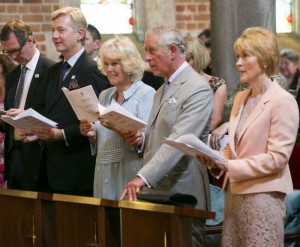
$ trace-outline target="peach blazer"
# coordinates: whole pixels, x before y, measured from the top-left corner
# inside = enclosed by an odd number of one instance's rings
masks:
[[[223,154],[229,160],[228,165],[229,169],[224,178],[223,189],[229,180],[232,193],[241,194],[276,191],[285,193],[289,193],[293,191],[293,187],[288,162],[295,143],[299,121],[299,111],[296,101],[291,94],[281,88],[275,81],[267,90],[243,126],[236,144],[235,141],[235,135],[240,118],[246,101],[251,92],[251,89],[246,90],[239,93],[235,97],[230,117],[229,132],[229,140]]]

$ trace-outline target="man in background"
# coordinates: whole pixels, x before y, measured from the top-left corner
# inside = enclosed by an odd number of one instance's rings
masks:
[[[18,65],[18,66],[8,73],[6,78],[4,107],[9,115],[14,116],[26,109],[31,108],[44,115],[45,111],[45,90],[47,82],[43,78],[47,70],[54,62],[43,56],[36,47],[32,30],[27,24],[19,20],[12,20],[5,24],[1,31],[0,38],[3,49],[3,53],[12,58]],[[11,189],[28,190],[39,190],[40,185],[38,180],[40,172],[42,151],[42,145],[38,140],[24,144],[20,129],[16,129],[5,123],[5,180],[7,180],[7,187]]]
[[[99,50],[101,46],[101,35],[97,28],[90,24],[88,24],[85,39],[85,43],[84,47],[87,53],[92,59],[96,61],[98,60],[98,56]]]

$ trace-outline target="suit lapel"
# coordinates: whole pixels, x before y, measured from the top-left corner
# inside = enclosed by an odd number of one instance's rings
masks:
[[[229,145],[233,155],[237,158],[236,148],[235,141],[235,135],[239,121],[240,121],[241,115],[246,101],[251,92],[251,90],[245,90],[244,94],[242,96],[237,103],[236,106],[233,106],[231,114],[232,114],[231,118],[235,117],[232,122],[230,119],[230,125],[229,132],[230,130],[229,139]],[[245,132],[249,127],[257,118],[263,111],[266,105],[274,94],[277,86],[278,87],[280,86],[275,82],[273,82],[273,83],[270,87],[265,93],[262,97],[260,101],[244,125],[239,136],[239,139],[237,140],[237,144],[239,143],[242,137],[245,133]],[[223,190],[225,190],[228,179],[229,178],[228,173],[226,173],[224,179],[222,187]]]
[[[262,114],[265,108],[265,106],[270,100],[274,92],[274,90],[276,87],[275,83],[273,83],[267,90],[259,101],[258,103],[249,117],[242,128],[241,132],[237,141],[237,146],[245,132],[254,121],[258,118],[260,114]],[[239,122],[240,120],[240,116],[238,120]],[[235,130],[236,132],[236,129]]]
[[[9,86],[8,84],[12,85],[9,87],[11,87],[8,91],[11,93],[4,95],[7,97],[6,102],[7,102],[6,109],[7,110],[13,107],[18,84],[21,72],[21,66],[17,66],[16,70],[11,74],[11,76],[7,82],[7,87],[6,85],[7,89]]]
[[[60,72],[62,67],[63,61],[60,62],[57,67],[57,73],[55,76],[55,81],[51,87],[51,94],[49,101],[51,102],[49,105],[49,109],[62,97],[64,97],[64,92],[60,89],[63,87],[69,88],[70,83],[76,81],[77,83],[77,77],[80,72],[82,63],[85,61],[86,52],[83,52],[69,72],[65,78],[62,83],[61,88],[58,88],[58,84]]]
[[[40,55],[39,59],[34,72],[33,75],[30,85],[27,97],[26,96],[25,109],[29,108],[29,107],[31,104],[32,99],[39,82],[40,82],[40,77],[42,72],[43,72],[45,65],[44,61]]]
[[[63,90],[58,90],[58,85],[60,72],[62,65],[63,61],[60,62],[54,65],[54,67],[52,67],[51,71],[48,75],[47,78],[50,83],[48,83],[49,90],[47,96],[48,94],[47,102],[49,102],[47,109],[49,110],[55,103],[57,101],[61,94],[57,91],[61,91]]]
[[[170,84],[168,89],[162,99],[161,97],[163,92],[164,84],[158,89],[154,98],[154,100],[151,113],[149,118],[148,125],[150,126],[154,123],[161,108],[164,103],[172,98],[173,95],[181,88],[182,84],[184,84],[186,80],[183,78],[186,78],[185,75],[188,71],[189,65],[188,67],[184,69],[181,73],[177,75],[171,84]]]

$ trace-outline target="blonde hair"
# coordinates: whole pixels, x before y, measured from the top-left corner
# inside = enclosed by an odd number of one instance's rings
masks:
[[[122,36],[117,36],[104,42],[101,47],[99,53],[100,58],[98,61],[98,66],[104,75],[107,75],[103,69],[104,65],[104,60],[107,59],[118,60],[121,64],[122,68],[124,72],[128,73],[132,81],[137,81],[142,79],[145,67],[145,64],[140,54],[135,45],[128,37]]]
[[[256,57],[259,65],[261,69],[265,71],[266,75],[270,77],[278,73],[279,61],[280,57],[279,55],[279,51],[277,42],[276,37],[272,32],[267,29],[260,27],[252,27],[244,30],[242,34],[236,41],[234,45],[234,50],[236,54],[240,54],[242,51],[246,51],[250,53]]]
[[[194,69],[199,73],[201,72],[209,65],[210,61],[210,55],[208,50],[205,46],[203,42],[197,38],[192,36],[187,36],[182,40],[184,40],[185,48],[185,54],[187,58],[193,59],[194,64],[193,65]]]
[[[51,14],[51,20],[53,21],[61,16],[69,16],[71,20],[71,25],[73,29],[78,30],[83,28],[86,33],[87,26],[87,22],[85,17],[83,13],[80,8],[72,7],[63,7],[65,8],[61,8],[55,11]],[[85,43],[85,34],[81,40],[82,45],[86,44]]]

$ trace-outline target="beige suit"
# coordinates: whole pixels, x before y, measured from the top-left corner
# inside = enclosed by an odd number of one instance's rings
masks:
[[[297,127],[299,123],[299,113],[296,101],[289,93],[281,88],[277,83],[273,83],[265,93],[252,113],[243,126],[236,144],[235,141],[235,135],[244,105],[250,93],[250,89],[241,92],[236,95],[231,113],[229,129],[229,142],[224,151],[224,156],[229,159],[229,171],[226,175],[223,186],[224,189],[229,177],[231,192],[235,194],[243,194],[276,191],[286,193],[292,192],[293,188],[288,162],[294,145],[297,132]]]
[[[144,166],[139,172],[156,191],[175,192],[190,194],[194,195],[198,201],[196,208],[206,210],[210,210],[210,196],[208,176],[206,167],[202,165],[193,157],[185,155],[176,149],[162,143],[164,137],[168,137],[174,139],[184,134],[193,133],[205,142],[209,133],[210,119],[213,107],[213,94],[207,81],[202,77],[189,65],[175,77],[170,85],[168,91],[161,100],[163,86],[156,92],[152,109],[148,123],[148,130],[146,136],[146,145],[144,153]]]

